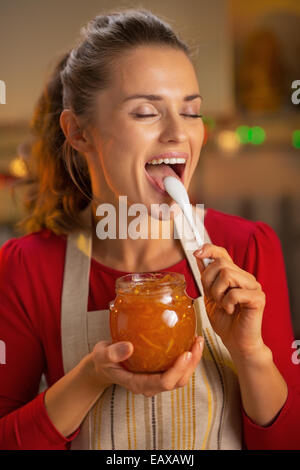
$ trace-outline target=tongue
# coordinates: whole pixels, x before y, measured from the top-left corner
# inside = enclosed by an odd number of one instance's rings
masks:
[[[155,165],[149,164],[146,165],[146,170],[156,183],[163,191],[165,190],[163,182],[163,179],[167,176],[172,176],[178,178],[176,179],[180,179],[173,169],[172,168],[172,167],[167,164],[163,163]]]

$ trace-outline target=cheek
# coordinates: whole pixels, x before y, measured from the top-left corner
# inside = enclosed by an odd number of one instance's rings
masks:
[[[117,134],[111,135],[103,147],[104,151],[102,157],[102,165],[106,173],[107,177],[117,179],[124,179],[125,175],[132,173],[135,163],[134,163],[141,153],[145,148],[145,140],[142,144],[138,136],[131,133],[123,129],[122,131]]]
[[[191,167],[192,172],[194,171],[198,164],[199,158],[200,158],[200,154],[204,139],[204,126],[202,122],[200,127],[199,125],[197,129],[195,129],[195,130],[191,136],[191,144],[193,157],[192,162],[192,169]]]
[[[205,130],[204,125],[202,120],[201,119],[200,124],[198,130],[196,134],[197,134],[197,138],[199,142],[199,145],[202,145],[204,138]]]
[[[158,138],[160,132],[158,126],[149,125],[145,124],[138,124],[132,123],[126,126],[124,134],[124,139],[127,139],[130,143],[130,145],[134,147],[134,146],[138,147],[140,145],[144,145],[145,143],[152,142]]]
[[[196,153],[200,151],[203,144],[204,138],[204,126],[202,122],[201,121],[201,125],[197,126],[197,128],[193,130],[193,131],[191,134],[191,140],[192,146]]]
[[[156,136],[157,132],[152,128],[145,126],[138,126],[133,123],[123,122],[116,126],[112,134],[111,132],[110,138],[116,151],[122,153],[131,152],[135,152],[135,150],[141,151],[143,147],[145,151],[145,144],[153,140]]]

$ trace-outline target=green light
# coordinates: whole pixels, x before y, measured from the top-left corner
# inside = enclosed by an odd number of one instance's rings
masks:
[[[296,149],[300,149],[300,130],[295,130],[292,135],[292,141],[293,145]]]
[[[239,126],[236,130],[236,134],[239,140],[242,144],[248,144],[250,143],[254,145],[259,145],[263,143],[265,139],[265,130],[258,126],[251,127],[244,125],[241,126]]]
[[[249,132],[250,128],[248,126],[242,125],[243,126],[239,126],[236,130],[236,134],[239,140],[242,144],[246,144],[249,143]]]
[[[206,116],[203,116],[203,122],[208,128],[210,130],[214,129],[214,128],[216,125],[216,123],[214,119],[210,117]]]
[[[248,133],[247,135],[248,139],[248,143],[252,143],[252,137],[253,139],[252,133],[252,129],[250,126],[248,129]]]
[[[256,145],[260,145],[264,142],[265,138],[265,130],[258,126],[254,126],[251,130],[251,138],[250,140],[252,144]]]

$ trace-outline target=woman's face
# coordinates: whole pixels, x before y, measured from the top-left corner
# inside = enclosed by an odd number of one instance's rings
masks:
[[[96,124],[92,130],[92,136],[96,151],[89,160],[93,191],[94,195],[102,201],[115,203],[119,196],[127,196],[127,204],[142,203],[149,209],[151,204],[171,203],[169,196],[157,187],[162,184],[162,177],[176,169],[180,176],[184,168],[184,174],[180,177],[187,189],[199,158],[204,132],[202,119],[198,117],[201,103],[196,75],[192,64],[183,52],[167,47],[141,46],[120,56],[113,70],[113,79],[110,87],[99,93],[96,103]],[[153,159],[161,160],[165,158],[184,158],[186,162],[175,167],[167,164],[150,165],[145,163]]]

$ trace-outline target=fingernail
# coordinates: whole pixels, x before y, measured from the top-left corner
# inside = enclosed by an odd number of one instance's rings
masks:
[[[204,338],[202,338],[198,340],[198,344],[200,351],[202,351],[204,344]]]
[[[199,256],[201,256],[203,253],[203,249],[202,248],[200,249],[195,251],[194,254],[196,257]]]
[[[119,359],[126,355],[129,351],[129,345],[126,343],[117,343],[119,344],[115,344],[114,347],[115,352]]]
[[[192,353],[191,352],[187,352],[185,355],[184,360],[185,363],[189,362],[192,356]]]

